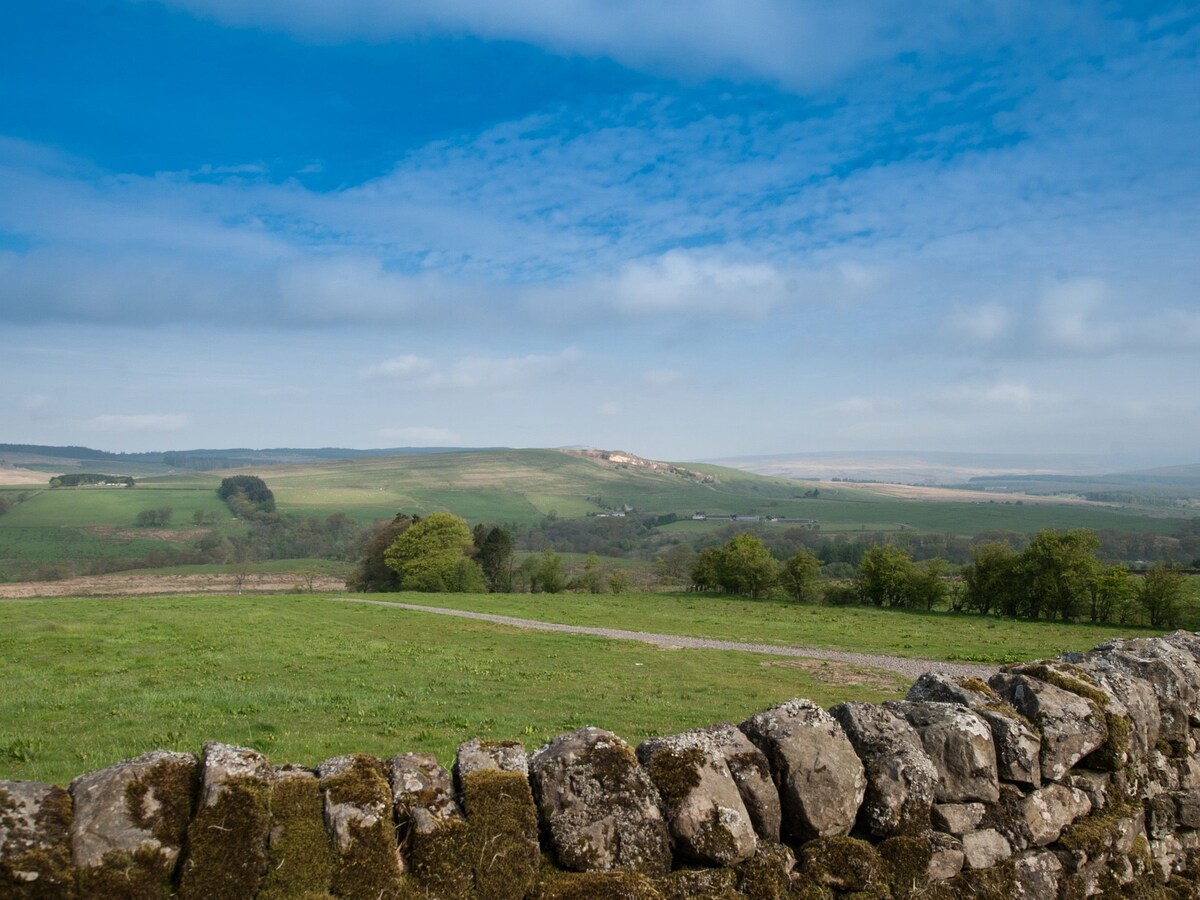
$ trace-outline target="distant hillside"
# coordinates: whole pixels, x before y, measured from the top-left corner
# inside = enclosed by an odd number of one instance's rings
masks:
[[[324,460],[342,460],[456,452],[461,448],[439,447],[406,447],[359,450],[347,448],[278,448],[260,449],[242,448],[177,450],[130,453],[118,453],[77,446],[57,446],[22,444],[0,444],[0,464],[45,471],[79,469],[98,461],[123,464],[131,474],[165,474],[176,471],[212,471],[243,467],[292,464]]]
[[[1172,506],[1200,506],[1200,465],[1184,465],[1101,475],[993,475],[971,478],[966,487],[998,492],[1016,492],[1044,495],[1071,495],[1101,502]]]

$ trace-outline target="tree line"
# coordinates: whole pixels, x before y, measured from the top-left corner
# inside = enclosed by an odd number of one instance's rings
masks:
[[[917,561],[908,549],[893,543],[865,547],[849,582],[826,581],[823,591],[817,588],[822,569],[821,558],[803,546],[780,562],[757,534],[740,533],[719,546],[706,547],[689,559],[688,577],[692,589],[756,597],[780,595],[799,601],[823,598],[834,603],[857,602],[886,608],[964,611],[1017,618],[1177,627],[1188,612],[1184,573],[1160,562],[1139,578],[1122,565],[1102,563],[1097,555],[1101,539],[1088,529],[1061,531],[1047,529],[1038,533],[1019,551],[1003,541],[991,541],[972,547],[969,562],[952,577],[950,564],[940,557]],[[660,571],[676,574],[689,552],[675,548],[659,558]]]

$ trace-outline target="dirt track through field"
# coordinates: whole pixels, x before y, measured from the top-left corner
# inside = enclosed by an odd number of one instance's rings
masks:
[[[478,620],[530,630],[590,635],[619,640],[639,641],[666,649],[702,649],[731,650],[770,655],[828,660],[891,671],[915,681],[923,672],[934,671],[960,676],[988,678],[997,668],[975,664],[937,661],[818,648],[749,643],[599,627],[570,625],[492,614],[379,600],[343,597],[331,599],[335,602],[360,603]]]

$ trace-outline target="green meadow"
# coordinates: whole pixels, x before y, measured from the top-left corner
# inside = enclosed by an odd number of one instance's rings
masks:
[[[737,720],[798,695],[827,706],[849,699],[876,701],[902,697],[907,685],[900,677],[881,670],[732,651],[674,650],[585,636],[526,632],[505,626],[307,595],[236,597],[206,595],[136,599],[67,599],[0,602],[0,777],[65,782],[76,775],[158,747],[197,751],[207,739],[254,746],[280,762],[314,763],[330,755],[358,751],[384,756],[407,751],[432,751],[447,763],[458,743],[474,737],[521,740],[531,747],[586,723],[607,727],[631,741],[717,722]],[[1084,649],[1120,632],[1114,629],[1032,623],[664,595],[559,597],[550,602],[527,596],[376,595],[376,597],[587,624],[763,642],[821,645],[939,659],[1028,659],[1068,649]]]

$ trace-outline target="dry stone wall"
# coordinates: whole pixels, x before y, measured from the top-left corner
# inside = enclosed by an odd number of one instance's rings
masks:
[[[33,782],[0,782],[0,898],[301,898],[551,900],[714,898],[895,898],[1200,898],[1200,635],[1178,631],[1165,637],[1111,641],[1086,653],[1004,668],[986,681],[929,673],[917,680],[903,703],[843,703],[827,711],[801,698],[753,715],[739,726],[724,724],[649,740],[634,748],[612,733],[591,727],[558,736],[530,755],[516,742],[471,741],[461,746],[450,772],[429,754],[338,756],[315,767],[277,766],[255,750],[210,742],[200,756],[159,750],[76,778],[67,788]]]

